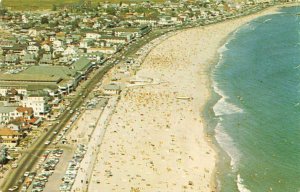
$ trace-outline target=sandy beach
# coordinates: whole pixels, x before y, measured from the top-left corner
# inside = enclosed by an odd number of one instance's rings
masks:
[[[89,191],[119,191],[141,191],[146,192],[161,191],[165,192],[172,191],[216,191],[214,171],[217,159],[217,155],[213,148],[210,138],[204,133],[204,121],[201,116],[205,104],[210,97],[211,85],[210,81],[211,70],[218,60],[218,49],[225,42],[228,35],[244,24],[257,17],[276,12],[277,8],[274,7],[253,15],[208,26],[190,29],[177,32],[166,40],[162,41],[150,51],[137,73],[137,76],[152,79],[158,83],[136,87],[129,87],[122,91],[116,109],[109,122],[99,150],[89,186]],[[104,82],[112,77],[108,75]]]
[[[116,111],[109,124],[98,155],[96,169],[94,171],[92,181],[97,178],[98,183],[92,182],[89,189],[101,189],[105,191],[128,191],[136,189],[142,191],[215,191],[214,180],[214,172],[217,156],[212,147],[210,138],[206,137],[203,128],[203,120],[200,113],[210,96],[210,72],[212,67],[218,60],[218,49],[226,39],[228,35],[242,25],[257,17],[275,12],[277,8],[271,8],[260,13],[245,17],[213,25],[185,30],[175,34],[151,50],[137,74],[138,76],[151,78],[162,83],[129,89],[122,92]]]

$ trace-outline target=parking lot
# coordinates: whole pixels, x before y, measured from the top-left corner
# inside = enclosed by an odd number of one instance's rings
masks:
[[[60,185],[60,182],[61,180],[57,178],[63,178],[68,165],[68,163],[72,158],[74,151],[74,149],[70,147],[66,146],[68,147],[61,147],[64,149],[64,153],[62,155],[60,159],[60,161],[57,165],[56,168],[53,173],[49,178],[44,190],[45,192],[48,191],[48,192],[57,191]]]

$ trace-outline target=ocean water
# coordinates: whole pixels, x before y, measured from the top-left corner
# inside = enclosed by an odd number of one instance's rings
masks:
[[[300,7],[281,8],[280,13],[261,17],[243,26],[233,33],[226,44],[220,48],[220,60],[213,72],[213,81],[214,91],[221,97],[212,108],[217,122],[214,131],[215,139],[223,151],[220,155],[217,179],[221,192],[264,192],[268,191],[277,192],[300,192],[300,15],[296,16],[300,11]]]

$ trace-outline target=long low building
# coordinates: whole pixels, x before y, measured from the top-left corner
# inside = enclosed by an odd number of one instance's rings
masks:
[[[81,57],[74,63],[68,67],[66,66],[32,66],[25,70],[19,73],[15,74],[0,74],[0,87],[23,87],[24,89],[28,88],[32,90],[38,90],[47,88],[53,90],[53,91],[57,90],[63,94],[67,94],[75,89],[80,81],[85,78],[88,73],[92,70],[94,64],[88,59],[84,57]]]

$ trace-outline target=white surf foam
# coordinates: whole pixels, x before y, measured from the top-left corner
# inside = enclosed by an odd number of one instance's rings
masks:
[[[266,20],[262,22],[265,23],[271,21],[273,19],[266,19]]]
[[[226,43],[218,49],[218,53],[221,54],[222,54],[229,49],[226,47],[227,43]]]
[[[228,115],[233,114],[239,113],[243,113],[243,110],[237,106],[231,103],[227,102],[225,98],[223,97],[214,105],[213,109],[216,116]]]
[[[217,94],[221,96],[221,98],[213,107],[214,112],[216,116],[219,116],[232,114],[239,113],[243,113],[243,110],[237,106],[233,104],[228,102],[228,98],[222,90],[218,88],[218,84],[215,82],[213,83],[214,89],[214,90]]]
[[[223,127],[222,127],[221,123],[218,123],[215,129],[215,137],[219,145],[222,146],[223,150],[228,154],[231,159],[230,164],[233,170],[233,171],[237,171],[237,165],[240,159],[240,153],[238,149],[235,145],[231,137],[225,132]]]
[[[246,188],[247,187],[243,184],[243,180],[240,175],[239,173],[237,176],[237,184],[239,192],[252,192],[250,190]]]
[[[215,129],[215,137],[218,143],[229,156],[231,159],[230,164],[235,173],[237,170],[237,165],[239,161],[240,157],[240,154],[238,149],[235,145],[232,139],[224,130],[220,122],[223,120],[222,115],[225,115],[237,113],[241,113],[244,111],[237,106],[227,101],[230,98],[218,87],[220,87],[214,80],[213,82],[213,86],[214,90],[217,94],[221,96],[221,98],[213,107],[214,112],[216,116],[218,116],[220,121],[217,125]],[[219,61],[217,65],[216,64],[215,69],[219,68],[223,63],[224,62],[223,57],[224,53],[228,50],[227,46],[229,42],[235,39],[236,33],[242,28],[239,28],[231,35],[230,36],[225,44],[218,49],[219,57]],[[215,70],[212,76],[216,76]]]

